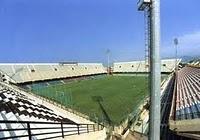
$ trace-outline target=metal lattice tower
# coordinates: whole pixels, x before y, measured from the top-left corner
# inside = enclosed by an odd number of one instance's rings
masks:
[[[174,41],[175,49],[175,60],[176,58],[175,63],[175,72],[179,71],[178,70],[178,66],[177,53],[177,47],[179,42],[177,37],[176,39],[175,37]]]
[[[106,50],[107,60],[107,69],[109,75],[110,65],[110,49],[108,49]]]
[[[150,5],[144,9],[144,20],[145,24],[144,22],[145,26],[145,64],[146,72],[149,72],[150,60],[150,42],[151,38],[150,37],[151,30],[150,26],[151,28],[150,23],[151,23],[150,20],[151,15],[149,14],[151,14],[150,11]]]

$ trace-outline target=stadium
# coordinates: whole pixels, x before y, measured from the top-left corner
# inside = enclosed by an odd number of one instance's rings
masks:
[[[102,64],[96,63],[72,63],[72,62],[45,64],[47,63],[27,64],[0,64],[1,78],[1,130],[1,139],[5,139],[22,137],[27,137],[31,134],[31,138],[40,139],[56,138],[68,136],[69,138],[79,139],[83,136],[87,136],[87,139],[105,139],[111,130],[112,137],[118,137],[119,133],[123,137],[131,137],[133,132],[135,136],[142,134],[144,140],[148,133],[148,110],[149,106],[148,91],[148,76],[145,65],[145,61],[134,61],[130,62],[118,62],[113,64],[112,72],[107,72],[107,70]],[[199,123],[199,81],[199,63],[189,64],[180,70],[176,75],[173,73],[175,69],[175,59],[162,60],[162,81],[161,112],[162,116],[161,127],[163,139],[167,137],[198,137]],[[176,61],[179,65],[181,60]],[[58,131],[61,127],[63,131]],[[88,136],[84,134],[88,132]]]
[[[197,56],[186,60],[183,56],[178,55],[179,38],[181,43],[189,41],[196,45],[196,38],[200,39],[197,33],[174,38],[173,42],[176,49],[165,49],[166,57],[160,57],[161,38],[160,27],[160,0],[139,0],[137,4],[137,11],[144,12],[144,53],[144,58],[140,56],[137,45],[137,41],[141,42],[141,34],[137,34],[138,38],[135,36],[133,52],[130,49],[131,57],[125,56],[126,60],[123,59],[123,52],[126,45],[129,32],[117,32],[121,35],[117,40],[115,32],[109,29],[115,26],[103,29],[104,24],[101,15],[104,11],[97,12],[92,18],[101,17],[95,20],[102,25],[98,27],[92,19],[87,19],[89,15],[95,13],[102,3],[97,4],[90,1],[83,3],[66,1],[56,2],[43,0],[43,2],[19,2],[15,3],[3,2],[4,6],[9,8],[3,11],[2,15],[6,15],[9,17],[3,18],[7,21],[16,14],[17,18],[21,19],[21,24],[16,21],[14,26],[10,31],[8,27],[14,24],[11,22],[5,26],[6,34],[0,36],[1,38],[0,45],[10,46],[7,52],[3,48],[0,58],[13,58],[17,60],[10,63],[9,59],[5,62],[0,62],[0,140],[44,140],[48,139],[57,140],[169,140],[195,140],[200,139],[200,62],[198,53],[199,49],[196,49]],[[43,56],[48,56],[48,62],[37,61],[33,62],[19,61],[21,56],[24,60],[25,55],[27,59],[37,57],[37,60],[42,60]],[[100,60],[99,53],[106,45],[109,46],[106,51],[107,62]],[[121,27],[125,29],[121,24],[130,28],[123,20],[125,16],[123,13],[123,17],[117,18],[120,26],[116,26],[119,31]],[[27,44],[31,47],[27,49],[37,48],[36,54],[26,54]],[[66,19],[57,14],[66,14],[67,10],[73,12],[71,21],[69,14]],[[117,12],[123,6],[122,2],[117,2],[113,5],[118,5]],[[51,62],[49,56],[62,58]],[[83,15],[80,11],[76,13],[80,8],[86,8]],[[10,40],[3,37],[14,33]],[[111,3],[103,3],[104,9],[109,11],[106,7]],[[114,50],[112,61],[110,47]],[[108,20],[109,14],[105,12],[108,22],[115,23]],[[21,17],[27,17],[29,25],[25,24],[27,21]],[[130,8],[130,3],[126,1],[125,5]],[[101,35],[101,40],[98,40],[97,33]],[[57,46],[67,46],[62,50]],[[21,44],[23,46],[22,53],[19,49]],[[112,40],[110,44],[105,43],[110,39]],[[20,8],[19,13],[15,12],[17,8]],[[116,11],[110,17],[115,17]],[[31,20],[35,18],[35,13],[37,16],[37,20]],[[141,29],[133,31],[140,33]],[[18,31],[15,27],[19,28],[24,27]],[[47,47],[45,51],[41,46]],[[180,51],[184,51],[188,53],[185,48]],[[133,56],[139,58],[141,59],[133,59]],[[48,29],[44,34],[43,29]],[[16,57],[16,51],[20,52]],[[94,45],[94,48],[87,48]],[[121,48],[117,48],[122,44]],[[82,56],[85,52],[86,56]],[[115,47],[114,42],[117,42]]]

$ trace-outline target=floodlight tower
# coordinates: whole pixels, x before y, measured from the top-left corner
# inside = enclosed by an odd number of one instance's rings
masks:
[[[175,63],[175,72],[179,71],[178,70],[178,66],[177,53],[178,39],[176,38],[174,39],[175,51],[175,60],[176,58]]]
[[[160,140],[160,90],[161,76],[160,53],[160,0],[139,0],[138,5],[138,10],[140,11],[144,11],[149,16],[145,16],[149,19],[145,19],[148,21],[148,29],[148,43],[150,51],[149,50],[150,56],[150,116],[149,139],[152,140]]]
[[[108,49],[106,50],[107,60],[107,70],[109,74],[110,66],[110,50]]]

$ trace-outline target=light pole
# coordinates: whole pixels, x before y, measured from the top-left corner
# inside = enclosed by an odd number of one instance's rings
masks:
[[[110,50],[108,49],[106,50],[107,60],[107,70],[109,74],[110,61]]]
[[[175,60],[176,58],[175,63],[175,72],[179,71],[178,70],[178,64],[177,57],[177,53],[178,39],[176,38],[174,39],[175,51]]]
[[[150,40],[150,118],[149,125],[150,123],[149,130],[149,140],[160,140],[160,95],[161,77],[160,50],[160,0],[139,0],[138,5],[138,9],[139,11],[143,11],[148,8],[150,8],[149,13],[150,11],[150,32],[149,36]]]

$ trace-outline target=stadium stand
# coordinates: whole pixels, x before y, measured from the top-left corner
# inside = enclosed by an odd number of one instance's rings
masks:
[[[105,69],[101,63],[85,63],[65,64],[53,63],[49,64],[45,63],[36,64],[32,63],[34,64],[0,64],[0,72],[7,76],[9,81],[13,83],[22,83],[40,81],[52,79],[69,78],[82,76],[93,75],[103,74],[107,73]]]
[[[91,124],[85,123],[78,123],[68,118],[64,115],[60,114],[51,108],[47,107],[43,102],[43,104],[35,98],[31,98],[25,94],[21,93],[16,89],[11,88],[3,83],[0,83],[0,139],[38,139],[46,139],[63,137],[73,135],[78,135],[91,132],[102,130],[103,126],[98,124],[90,123]]]
[[[200,89],[200,69],[198,68],[186,67],[184,68],[178,72],[177,77],[177,84],[176,103],[176,114],[174,119],[177,120],[191,119],[200,118],[200,93],[199,95]]]
[[[58,116],[55,114],[54,114],[52,110],[42,105],[36,104],[35,105],[35,101],[31,101],[28,97],[20,93],[11,90],[9,89],[3,88],[1,89],[0,90],[1,94],[0,95],[0,104],[1,106],[0,111],[3,112],[9,113],[11,112],[16,114],[20,116],[22,115],[32,117],[32,116],[36,118],[40,119],[40,118],[52,121],[64,121],[72,123],[73,122],[69,120],[60,116]]]
[[[145,61],[134,61],[130,62],[120,62],[114,63],[114,68],[113,72],[116,73],[135,73],[139,72],[143,73],[148,72],[148,67],[150,67],[146,65]],[[175,64],[176,60],[174,59],[166,59],[161,61],[161,72],[166,73],[168,73],[173,72],[175,68]],[[177,61],[178,65],[181,61],[181,59],[178,59]]]
[[[173,97],[171,110],[170,113],[170,128],[171,130],[175,130],[177,132],[181,135],[193,137],[200,138],[200,123],[199,125],[200,119],[200,68],[195,67],[191,67],[187,66],[189,67],[185,67],[176,73],[176,83]]]
[[[200,67],[200,60],[198,58],[197,60],[193,60],[188,63],[189,66],[196,67]]]

